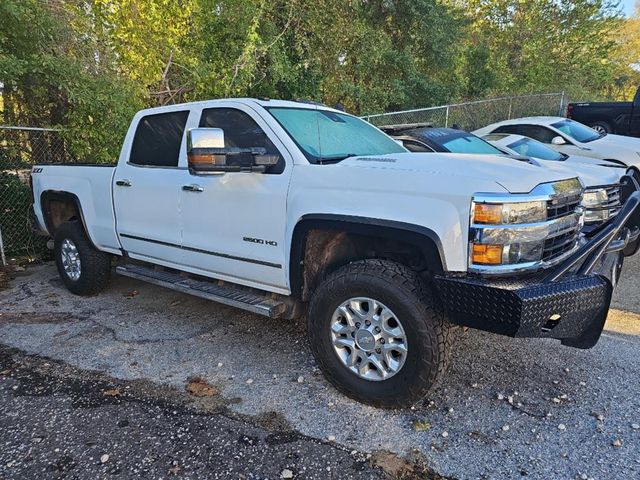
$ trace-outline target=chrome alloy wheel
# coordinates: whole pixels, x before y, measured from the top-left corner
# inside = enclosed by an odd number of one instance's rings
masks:
[[[73,281],[77,281],[81,275],[81,263],[79,253],[74,242],[69,239],[64,239],[61,246],[61,257],[63,269],[68,277]]]
[[[591,127],[591,128],[597,132],[602,135],[604,135],[608,133],[606,129],[601,125],[595,125]]]
[[[343,302],[335,311],[332,317],[330,326],[332,343],[336,354],[344,365],[361,378],[373,381],[387,380],[399,372],[406,360],[408,348],[406,335],[400,321],[388,307],[374,299],[363,297],[356,297]]]

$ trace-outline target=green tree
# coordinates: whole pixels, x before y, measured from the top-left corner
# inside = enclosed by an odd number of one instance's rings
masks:
[[[86,14],[81,2],[41,2],[37,0],[4,0],[0,5],[0,83],[2,87],[2,123],[15,125],[64,127],[64,134],[73,153],[79,156],[90,156],[96,161],[113,161],[130,116],[141,104],[129,85],[117,78],[112,68],[111,59],[105,56],[91,35],[91,18]]]
[[[604,91],[613,80],[616,67],[608,60],[615,46],[615,35],[622,22],[616,3],[603,0],[568,0],[559,2],[555,0],[457,0],[454,4],[466,11],[469,20],[468,39],[474,45],[481,45],[490,52],[490,60],[483,63],[492,65],[495,79],[492,90],[501,93],[513,93],[562,89],[577,95],[587,92]],[[467,64],[475,65],[477,60],[477,50],[471,49]]]

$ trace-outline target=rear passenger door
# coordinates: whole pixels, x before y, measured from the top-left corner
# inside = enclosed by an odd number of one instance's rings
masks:
[[[181,263],[179,206],[181,177],[187,169],[179,166],[180,158],[185,156],[185,128],[189,113],[188,109],[145,115],[140,118],[132,138],[127,138],[125,142],[131,146],[130,151],[123,150],[115,173],[113,191],[116,222],[116,229],[122,246],[132,257],[152,262],[174,266]]]

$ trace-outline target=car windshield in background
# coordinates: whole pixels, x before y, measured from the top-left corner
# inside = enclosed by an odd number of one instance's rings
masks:
[[[459,136],[442,142],[442,146],[452,153],[486,154],[502,154],[502,152],[495,147],[480,138],[470,135],[468,136]]]
[[[544,160],[562,161],[566,159],[566,156],[554,150],[535,140],[525,138],[508,145],[508,148],[515,151],[521,155],[538,158]]]
[[[585,143],[595,140],[603,136],[594,130],[577,122],[570,120],[562,120],[562,121],[552,124],[552,126],[571,138],[578,141],[578,142]]]
[[[353,116],[320,109],[281,107],[269,107],[268,111],[289,134],[311,163],[335,162],[353,156],[382,155],[408,151],[389,137],[368,123]]]

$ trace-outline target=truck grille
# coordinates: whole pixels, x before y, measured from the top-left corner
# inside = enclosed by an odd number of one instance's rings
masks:
[[[582,223],[578,222],[574,228],[568,231],[561,231],[551,236],[544,241],[542,260],[546,262],[552,262],[567,253],[573,250],[577,245]],[[552,220],[575,215],[576,211],[579,207],[582,199],[580,194],[553,199],[547,202],[547,219]]]
[[[559,235],[545,240],[543,250],[543,260],[549,262],[561,256],[565,253],[572,250],[576,246],[578,239],[577,230]]]
[[[573,214],[578,206],[580,205],[581,199],[578,195],[578,197],[568,197],[562,200],[550,201],[547,202],[547,219],[550,220],[562,217],[568,215]]]
[[[621,202],[620,189],[620,185],[613,185],[606,188],[608,200],[606,206],[609,210],[609,217],[616,215],[620,210],[622,206]]]

